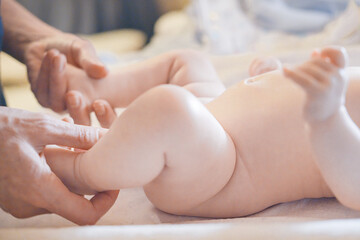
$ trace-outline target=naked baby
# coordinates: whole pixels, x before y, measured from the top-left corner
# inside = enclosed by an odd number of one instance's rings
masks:
[[[360,69],[345,70],[347,54],[343,48],[329,47],[314,52],[309,60],[298,66],[272,71],[249,78],[226,90],[209,61],[200,54],[192,51],[176,51],[115,71],[103,80],[93,81],[93,85],[84,87],[83,81],[89,81],[79,72],[79,79],[68,81],[68,89],[82,92],[89,104],[96,99],[104,99],[114,107],[126,107],[125,111],[115,120],[109,130],[96,145],[86,152],[75,152],[59,148],[46,150],[45,155],[50,167],[72,191],[82,193],[137,187],[143,187],[148,199],[159,209],[172,214],[221,218],[243,216],[257,212],[275,204],[305,198],[336,197],[346,206],[360,210],[360,191],[358,187],[360,164],[355,157],[360,155],[360,134],[357,126],[360,122]],[[347,89],[348,75],[351,80]]]

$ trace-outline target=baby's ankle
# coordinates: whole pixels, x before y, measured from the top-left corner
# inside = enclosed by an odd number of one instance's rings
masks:
[[[74,161],[74,180],[75,180],[74,184],[71,188],[71,191],[81,194],[88,195],[92,195],[98,192],[94,189],[96,189],[96,187],[89,178],[84,170],[84,160],[85,152],[80,152],[77,156]]]

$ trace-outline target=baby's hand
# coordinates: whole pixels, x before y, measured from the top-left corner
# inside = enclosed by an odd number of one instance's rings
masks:
[[[305,91],[307,95],[307,98],[304,112],[306,120],[310,122],[316,122],[323,121],[329,118],[339,110],[345,104],[345,95],[348,82],[348,78],[344,72],[348,59],[347,51],[341,47],[327,47],[318,52],[319,51],[314,51],[310,60],[292,69],[287,68],[283,68],[285,76],[291,79],[302,87]]]
[[[281,63],[277,58],[273,57],[257,57],[259,58],[255,58],[250,64],[249,69],[249,73],[250,77],[256,76],[261,74],[275,70],[281,69]]]

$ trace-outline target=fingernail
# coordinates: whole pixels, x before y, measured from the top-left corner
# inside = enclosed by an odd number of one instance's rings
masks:
[[[102,104],[101,104],[97,103],[99,104],[94,104],[94,108],[96,113],[99,115],[104,115],[105,113],[105,106]]]
[[[68,98],[68,99],[70,106],[70,107],[75,108],[79,106],[80,102],[79,96],[78,98],[76,95],[70,95]]]

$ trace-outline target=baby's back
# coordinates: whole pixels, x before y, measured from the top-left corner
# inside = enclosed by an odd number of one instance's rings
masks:
[[[211,210],[213,216],[235,216],[251,214],[272,205],[282,202],[291,201],[303,198],[312,198],[328,196],[332,196],[313,160],[310,143],[306,134],[306,126],[302,116],[302,112],[305,96],[301,89],[278,72],[271,72],[244,81],[229,89],[221,96],[207,105],[209,109],[232,138],[237,150],[237,163],[235,171],[230,181],[224,189],[198,209],[198,215],[206,212],[207,216]]]

